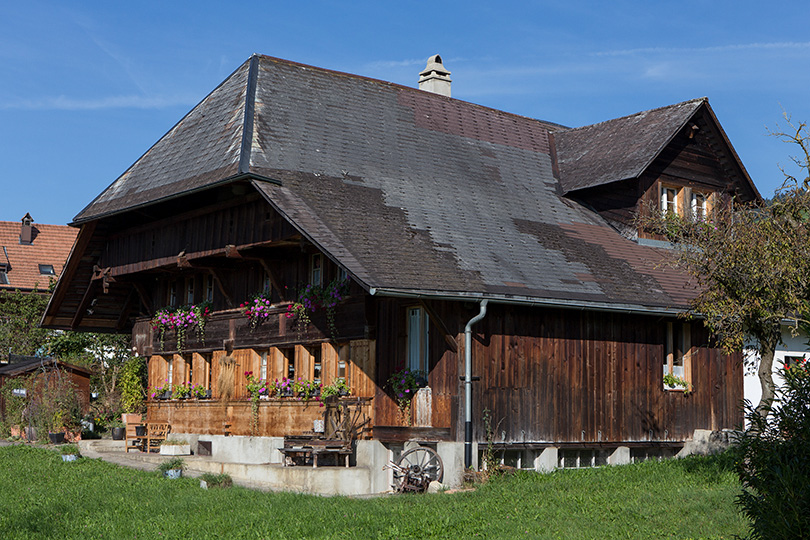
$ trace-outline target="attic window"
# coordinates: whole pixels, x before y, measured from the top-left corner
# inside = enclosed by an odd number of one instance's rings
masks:
[[[0,268],[0,285],[8,285],[9,283],[7,274],[5,268],[1,267]]]
[[[55,275],[55,271],[53,265],[43,264],[38,264],[39,272],[42,275]]]

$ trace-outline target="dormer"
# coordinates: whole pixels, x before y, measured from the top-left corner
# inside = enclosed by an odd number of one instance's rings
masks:
[[[694,100],[597,124],[555,133],[560,183],[566,197],[582,202],[593,209],[627,237],[642,242],[656,239],[653,235],[637,230],[636,215],[646,209],[677,214],[694,219],[706,219],[714,208],[730,200],[748,202],[761,198],[705,98]]]

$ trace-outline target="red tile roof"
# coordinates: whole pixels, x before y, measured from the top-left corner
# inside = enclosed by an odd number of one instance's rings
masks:
[[[6,264],[8,284],[0,283],[0,290],[4,289],[29,291],[34,289],[47,290],[51,279],[57,279],[62,271],[77,235],[78,230],[67,226],[33,223],[33,242],[29,245],[20,244],[21,221],[12,222],[0,221],[0,270]],[[40,273],[39,265],[52,265],[55,275],[51,276]]]

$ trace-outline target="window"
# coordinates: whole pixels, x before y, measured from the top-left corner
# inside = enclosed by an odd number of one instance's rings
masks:
[[[268,372],[268,352],[264,351],[261,355],[260,376],[259,378],[262,380],[267,380]]]
[[[348,279],[348,275],[347,270],[341,267],[338,267],[337,276],[338,280],[340,281],[344,281]]]
[[[786,355],[783,361],[785,369],[791,369],[798,366],[802,366],[806,361],[804,356],[788,356]]]
[[[206,300],[209,302],[213,302],[214,294],[214,278],[211,274],[206,277]]]
[[[663,215],[672,214],[678,214],[678,199],[679,189],[673,187],[661,185],[661,210]]]
[[[310,285],[320,286],[322,283],[322,254],[313,254],[310,259]]]
[[[338,355],[337,378],[342,379],[350,387],[350,350],[351,348],[349,344],[343,344],[338,346]]]
[[[407,348],[408,368],[412,370],[419,370],[427,372],[429,369],[428,354],[429,346],[429,316],[423,308],[419,307],[416,307],[407,309]]]
[[[39,272],[42,275],[55,275],[55,271],[53,265],[45,264],[38,264]]]
[[[708,198],[707,194],[701,192],[693,191],[691,195],[691,216],[696,221],[705,221],[708,215]]]
[[[665,378],[664,389],[673,390],[689,390],[691,369],[689,364],[691,344],[690,328],[688,324],[676,322],[667,322],[664,350],[663,374]]]
[[[295,361],[295,353],[294,349],[289,348],[280,349],[281,354],[283,358],[284,366],[284,373],[287,379],[293,380],[296,378]]]
[[[177,302],[177,286],[175,281],[170,281],[168,287],[168,293],[167,304],[170,306],[176,306]]]
[[[194,289],[195,281],[193,277],[186,279],[185,303],[190,305],[194,304],[195,298]]]
[[[6,268],[0,268],[0,285],[5,285],[9,284],[7,273],[5,269]]]
[[[167,362],[167,380],[169,385],[173,385],[173,363],[172,359],[168,359]]]
[[[321,384],[322,372],[322,363],[321,346],[315,346],[308,349],[312,364],[311,363],[312,374],[311,379],[317,384]]]

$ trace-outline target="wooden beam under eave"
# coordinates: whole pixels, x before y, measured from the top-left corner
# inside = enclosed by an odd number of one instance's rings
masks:
[[[227,291],[217,271],[213,268],[208,268],[209,271],[213,277],[221,294],[223,295],[229,308],[234,308],[234,303],[231,296]]]
[[[121,331],[125,326],[127,322],[131,311],[136,300],[138,294],[133,286],[128,295],[123,307],[121,314],[118,319],[115,326],[116,330]]]
[[[58,281],[57,286],[49,302],[43,322],[46,325],[52,325],[56,316],[52,312],[52,307],[60,306],[69,288],[78,267],[82,262],[81,257],[73,256],[84,252],[93,236],[95,232],[97,221],[93,221],[82,225],[67,260],[68,264],[63,269]]]
[[[267,262],[263,259],[259,259],[260,264],[261,264],[267,273],[273,288],[278,291],[281,301],[285,300],[284,295],[284,291],[281,287],[276,274]]]
[[[132,282],[133,287],[139,296],[140,300],[146,311],[150,317],[154,315],[152,305],[147,292],[145,288],[142,283],[136,282]]]
[[[458,345],[455,339],[451,335],[443,321],[436,313],[433,309],[428,306],[424,301],[420,301],[421,306],[423,307],[428,314],[432,323],[435,323],[437,327],[442,333],[446,342],[454,353],[458,353]]]
[[[87,287],[83,296],[71,321],[70,325],[71,329],[76,329],[83,319],[90,304],[95,295],[94,291],[97,287],[98,280],[91,280]]]

